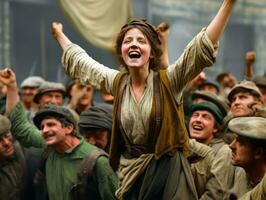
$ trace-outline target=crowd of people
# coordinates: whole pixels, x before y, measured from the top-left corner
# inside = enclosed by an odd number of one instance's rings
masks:
[[[117,37],[115,50],[120,64],[120,71],[106,67],[93,59],[79,46],[73,43],[64,33],[62,24],[57,22],[52,23],[52,34],[62,49],[62,65],[69,79],[65,84],[46,81],[42,77],[30,76],[18,86],[15,72],[10,68],[0,69],[0,199],[15,200],[34,199],[68,200],[73,199],[130,200],[173,199],[198,200],[252,199],[261,200],[266,199],[266,76],[254,77],[253,70],[256,57],[256,52],[247,52],[245,59],[247,64],[243,80],[239,81],[229,72],[220,73],[214,82],[209,80],[203,69],[214,64],[216,59],[218,42],[225,28],[236,0],[224,0],[218,12],[209,25],[197,34],[187,46],[182,54],[173,64],[169,64],[167,46],[169,31],[169,24],[163,23],[156,27],[143,20],[133,20],[124,25]],[[102,93],[103,103],[97,102],[93,98],[95,89]]]

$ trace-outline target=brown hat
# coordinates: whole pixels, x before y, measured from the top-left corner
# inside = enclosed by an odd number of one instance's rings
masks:
[[[66,92],[65,87],[62,83],[52,82],[45,81],[38,89],[38,90],[35,96],[34,97],[33,101],[36,103],[39,103],[39,100],[42,95],[47,92],[58,92],[62,93],[63,97],[65,97]]]
[[[231,131],[239,135],[253,139],[257,139],[266,140],[266,118],[260,117],[238,117],[233,119],[229,122],[228,126]]]
[[[244,80],[242,81],[233,87],[231,91],[230,91],[228,95],[228,99],[231,103],[232,101],[233,96],[241,90],[243,90],[243,89],[247,91],[248,92],[252,92],[250,91],[254,92],[255,95],[260,98],[262,97],[262,95],[259,89],[255,84],[255,83],[251,81]]]
[[[2,115],[0,115],[0,136],[4,135],[8,133],[10,133],[11,126],[11,122],[10,121],[6,116]]]

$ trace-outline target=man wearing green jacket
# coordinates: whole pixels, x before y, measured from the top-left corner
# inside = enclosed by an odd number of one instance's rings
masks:
[[[92,174],[89,178],[85,193],[80,191],[78,187],[81,181],[79,175],[83,160],[94,151],[97,147],[87,143],[79,134],[76,128],[76,123],[70,111],[64,107],[52,105],[47,105],[37,113],[33,120],[35,125],[41,130],[41,135],[39,131],[35,126],[28,122],[19,99],[17,92],[16,81],[14,71],[7,69],[0,71],[0,81],[8,86],[7,101],[6,109],[12,124],[12,129],[11,131],[20,143],[25,146],[33,146],[39,148],[47,146],[50,149],[46,151],[47,155],[45,159],[44,168],[45,178],[49,200],[64,200],[73,199],[73,194],[76,199],[80,199],[79,194],[87,196],[87,199],[115,199],[114,193],[117,186],[117,178],[110,166],[108,160],[105,156],[100,156],[95,162]],[[90,191],[88,195],[86,192]]]

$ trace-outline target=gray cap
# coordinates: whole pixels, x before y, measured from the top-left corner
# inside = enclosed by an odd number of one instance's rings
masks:
[[[46,81],[42,78],[38,76],[31,76],[23,80],[20,86],[20,88],[31,87],[36,88],[40,88],[38,87],[42,86],[40,85]]]
[[[228,126],[231,131],[239,135],[253,139],[261,139],[266,140],[266,118],[260,117],[238,117],[233,119],[229,122]]]
[[[10,121],[6,116],[2,115],[0,115],[0,136],[4,135],[8,133],[10,133],[11,126],[11,122]]]
[[[33,119],[34,124],[39,128],[40,128],[40,123],[41,125],[42,120],[48,116],[51,116],[64,118],[69,122],[74,125],[74,126],[76,130],[77,123],[69,109],[63,106],[58,106],[50,104],[46,104],[40,111],[38,111]]]
[[[112,106],[108,104],[100,104],[93,106],[84,111],[80,114],[80,119],[79,126],[83,128],[94,129],[102,129],[109,130],[111,133],[112,129]]]
[[[247,91],[248,92],[252,91],[255,94],[260,98],[262,97],[262,95],[259,89],[255,84],[255,83],[251,81],[244,80],[242,81],[233,87],[231,91],[230,91],[228,95],[228,99],[231,103],[232,102],[233,96],[241,90],[243,90],[243,89]]]
[[[39,100],[42,95],[47,92],[58,92],[62,93],[63,97],[65,97],[66,92],[65,87],[62,83],[52,82],[45,81],[39,88],[35,96],[34,97],[33,101],[36,103],[39,103]]]

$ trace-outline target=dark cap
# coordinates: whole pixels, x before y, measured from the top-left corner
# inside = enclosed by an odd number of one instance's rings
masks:
[[[66,95],[68,97],[72,97],[70,96],[70,92],[72,88],[72,87],[75,83],[75,80],[73,80],[69,78],[65,81]]]
[[[107,105],[102,104],[98,104],[98,105],[93,106],[86,110],[82,112],[80,116],[79,127],[85,128],[96,129],[102,129],[107,130],[111,132],[112,128],[112,110],[111,105],[105,104]]]
[[[33,119],[34,124],[40,129],[40,125],[43,119],[44,119],[49,116],[55,117],[64,118],[70,123],[74,125],[74,129],[76,129],[77,123],[69,109],[63,106],[58,106],[50,104],[46,104],[41,110],[37,112]]]
[[[223,120],[225,116],[222,112],[220,108],[215,104],[211,102],[208,101],[204,101],[204,102],[196,104],[193,104],[191,109],[191,113],[195,112],[193,111],[201,110],[205,110],[213,114],[213,115],[218,123],[221,125],[223,124]]]
[[[38,89],[38,90],[35,96],[34,97],[33,101],[36,103],[39,103],[39,100],[42,95],[47,92],[58,92],[62,93],[63,97],[65,97],[66,89],[65,91],[65,86],[63,84],[55,82],[51,82],[45,81]]]
[[[11,122],[10,121],[6,116],[2,115],[0,115],[0,136],[4,135],[8,133],[10,133],[11,126]]]
[[[265,140],[266,142],[266,118],[260,117],[238,117],[233,119],[229,122],[228,126],[231,131],[239,135],[247,137],[253,139],[258,139]]]
[[[239,93],[238,92],[243,90],[243,89],[247,91],[248,92],[253,92],[257,97],[261,98],[262,96],[262,95],[259,89],[255,84],[253,81],[250,81],[244,80],[242,81],[233,87],[231,91],[230,91],[228,95],[228,99],[231,103],[232,101],[232,100],[235,94]]]
[[[200,98],[206,101],[209,101],[215,104],[217,105],[215,106],[218,106],[224,117],[225,116],[228,114],[229,108],[227,104],[218,96],[212,93],[201,91],[196,91],[194,92],[193,92],[191,97],[193,101],[197,98]]]
[[[198,89],[200,90],[204,89],[202,88],[208,85],[213,86],[217,91],[218,93],[220,90],[220,89],[218,85],[216,83],[209,80],[207,80],[198,85]]]

